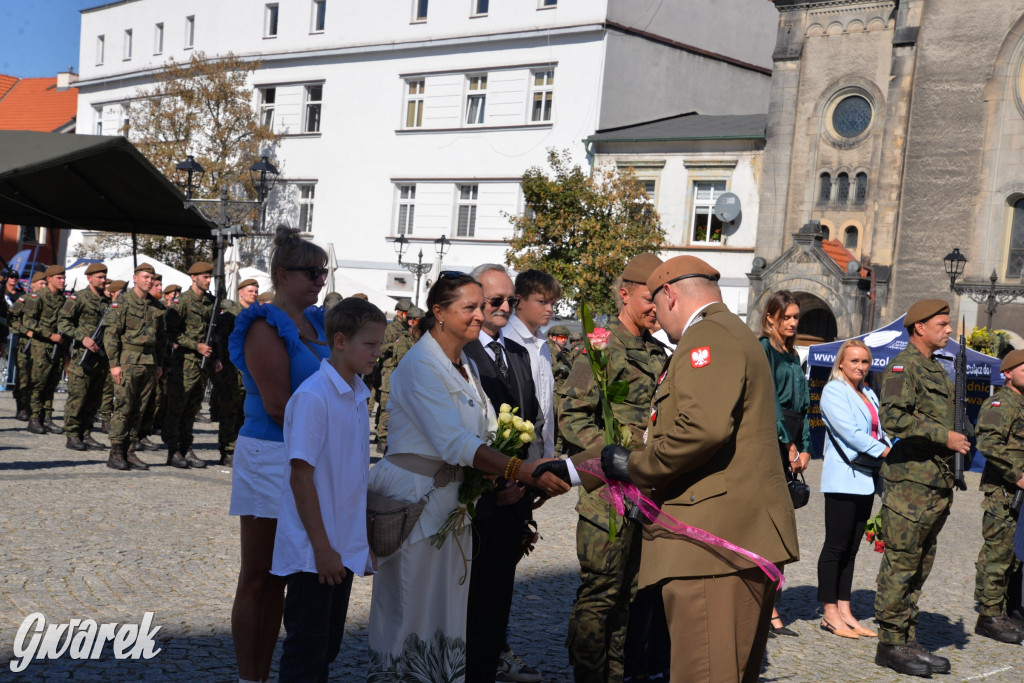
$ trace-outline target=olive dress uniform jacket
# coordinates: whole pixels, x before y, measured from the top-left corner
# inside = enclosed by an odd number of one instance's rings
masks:
[[[628,470],[634,484],[652,490],[652,497],[668,515],[753,552],[774,563],[783,565],[799,559],[795,516],[778,453],[774,383],[764,350],[748,327],[721,302],[705,306],[682,335],[654,396],[645,449],[630,454]],[[694,543],[649,524],[645,528],[639,581],[641,587],[672,579],[732,574],[751,567],[750,561],[723,550]]]

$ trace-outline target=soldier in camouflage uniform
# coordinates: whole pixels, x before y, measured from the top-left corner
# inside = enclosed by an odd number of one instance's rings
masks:
[[[222,369],[213,376],[214,386],[219,388],[220,404],[219,409],[218,442],[221,457],[219,464],[229,466],[233,465],[233,456],[236,440],[244,418],[244,409],[245,391],[241,373],[231,362],[228,353],[222,353]],[[228,340],[234,328],[236,317],[245,309],[254,304],[258,295],[258,282],[254,279],[246,279],[240,283],[237,290],[239,301],[227,300],[222,303],[219,321],[217,326],[218,348],[226,350],[228,346]]]
[[[65,271],[64,266],[54,265],[45,270],[46,286],[36,297],[36,301],[23,315],[23,327],[32,333],[32,343],[30,349],[32,370],[31,375],[30,419],[27,429],[33,433],[63,433],[62,429],[52,423],[53,395],[62,375],[64,360],[63,348],[57,348],[64,340],[57,327],[58,318],[65,301],[64,291]]]
[[[550,328],[546,333],[547,339],[546,343],[551,354],[552,371],[554,379],[554,383],[556,394],[561,387],[572,369],[571,350],[568,346],[569,330],[565,325],[557,325]]]
[[[17,410],[16,419],[27,422],[29,418],[29,409],[31,393],[30,377],[31,369],[30,343],[32,335],[24,327],[23,323],[25,312],[38,300],[32,295],[45,286],[45,276],[40,272],[33,276],[31,284],[32,293],[26,292],[17,297],[9,312],[11,330],[17,335],[16,346],[16,374],[14,392]]]
[[[976,565],[975,601],[979,615],[974,632],[1004,643],[1020,643],[1024,638],[1024,631],[1007,616],[1006,602],[1008,573],[1018,562],[1014,556],[1014,535],[1017,523],[1009,508],[1016,492],[1024,488],[1024,356],[1024,350],[1013,350],[1002,359],[1001,368],[1005,382],[1002,388],[983,403],[979,413],[977,431],[977,446],[987,459],[981,481],[981,489],[984,493],[982,531],[984,540]]]
[[[403,298],[396,304],[396,315],[386,328],[384,341],[381,348],[381,356],[377,363],[380,370],[380,378],[377,390],[376,399],[378,407],[376,428],[377,444],[376,450],[380,453],[384,453],[386,449],[388,415],[386,411],[390,388],[390,375],[398,363],[394,360],[395,343],[398,339],[408,328],[407,313],[412,306],[411,299]]]
[[[165,402],[167,371],[165,367],[160,379],[156,381],[154,389],[142,413],[139,430],[139,437],[136,447],[143,451],[157,451],[162,449],[152,441],[147,437],[156,433],[156,425],[163,425],[163,413],[159,415],[161,421],[157,423],[158,409],[162,408]],[[161,317],[166,333],[167,315],[167,306],[164,301],[164,291],[161,273],[155,273],[149,295],[156,303],[157,307],[162,313]],[[169,354],[164,354],[165,361]]]
[[[171,368],[167,389],[167,415],[161,437],[169,450],[167,464],[181,468],[191,467],[204,468],[207,464],[192,451],[194,422],[201,405],[210,376],[221,369],[221,363],[213,354],[213,347],[204,342],[214,310],[215,298],[208,292],[214,266],[207,262],[197,262],[191,266],[188,272],[192,279],[192,285],[179,299],[177,323],[168,325],[168,334],[175,337],[178,348]],[[205,368],[201,367],[205,356],[208,360]]]
[[[66,447],[73,450],[84,451],[89,449],[102,450],[107,448],[91,437],[92,427],[102,399],[103,386],[109,374],[109,367],[101,346],[103,342],[102,333],[93,338],[99,323],[112,301],[105,294],[107,267],[101,263],[92,263],[85,269],[89,285],[66,299],[60,314],[57,328],[65,337],[74,340],[76,344],[68,370],[68,388],[64,416],[64,431],[67,438]],[[88,350],[93,365],[88,372],[79,363]]]
[[[144,434],[147,438],[139,441],[148,441],[148,435],[161,435],[166,416],[166,408],[167,384],[169,369],[166,364],[171,361],[174,342],[168,337],[166,351],[164,356],[165,360],[164,374],[156,384],[151,414],[148,412],[143,421]],[[161,301],[165,311],[165,330],[169,319],[176,317],[181,289],[180,285],[171,285],[163,289]],[[159,446],[153,443],[151,449],[147,443],[147,450],[160,450]]]
[[[916,630],[919,597],[935,558],[937,537],[948,516],[952,500],[954,452],[968,453],[970,446],[966,436],[953,431],[955,388],[934,353],[945,347],[951,332],[948,303],[934,298],[913,304],[903,320],[911,338],[906,348],[893,358],[882,375],[879,416],[883,429],[897,442],[881,467],[883,483],[880,538],[886,544],[878,572],[875,611],[880,630],[875,663],[906,674],[922,676],[950,671],[949,661],[924,650],[917,641]]]
[[[115,403],[109,432],[111,444],[107,467],[120,470],[147,470],[148,466],[137,458],[131,446],[138,438],[142,410],[148,401],[161,374],[165,344],[163,312],[149,294],[154,270],[149,263],[137,265],[133,276],[134,288],[121,295],[112,305],[112,312],[104,338],[104,346],[110,366],[110,373],[115,383]]]
[[[100,431],[105,434],[109,434],[109,427],[113,409],[115,383],[109,373],[104,383],[99,415],[101,422]],[[127,282],[123,280],[108,280],[105,292],[112,302],[116,302],[119,296],[126,286]]]
[[[407,321],[408,327],[399,337],[394,343],[394,364],[396,368],[404,356],[414,345],[420,337],[420,332],[417,326],[420,319],[426,315],[425,311],[414,305],[407,313]]]
[[[599,494],[599,490],[587,492],[581,488],[578,506],[577,551],[581,569],[581,582],[571,614],[566,644],[577,682],[621,682],[624,674],[626,634],[631,600],[636,596],[642,528],[640,523],[617,514]],[[617,289],[622,305],[618,318],[608,324],[610,336],[607,352],[609,382],[627,381],[630,392],[623,402],[611,404],[616,422],[630,427],[635,441],[640,440],[650,420],[651,401],[668,358],[663,345],[652,337],[649,331],[656,321],[655,309],[646,281],[662,260],[650,253],[637,256],[627,264]],[[574,453],[604,442],[604,428],[597,389],[587,357],[581,354],[575,361],[571,373],[556,397],[559,430],[568,446]],[[617,532],[613,541],[608,539],[612,523]]]

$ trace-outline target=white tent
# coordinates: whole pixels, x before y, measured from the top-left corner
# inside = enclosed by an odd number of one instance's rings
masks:
[[[165,288],[173,284],[181,286],[183,291],[191,287],[191,277],[154,258],[142,253],[138,253],[138,263],[148,263],[153,266],[154,270],[163,276],[162,283]],[[108,268],[107,275],[109,280],[124,280],[130,284],[133,278],[135,265],[132,256],[126,256],[102,261]],[[88,264],[83,264],[66,272],[66,286],[70,288],[74,286],[76,290],[84,288],[88,284],[85,270]]]
[[[238,270],[238,281],[239,283],[248,279],[253,279],[257,280],[260,294],[270,291],[272,288],[271,279],[268,274],[254,267],[243,267]]]

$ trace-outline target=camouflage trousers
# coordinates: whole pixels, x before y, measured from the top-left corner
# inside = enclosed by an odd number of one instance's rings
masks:
[[[99,413],[102,420],[106,421],[110,421],[112,417],[114,400],[114,390],[115,384],[112,377],[108,372],[103,386],[101,403]]]
[[[387,406],[390,392],[386,391],[379,391],[377,397],[378,411],[377,409],[376,432],[378,442],[386,441],[388,430],[388,419]]]
[[[201,369],[202,357],[197,354],[189,354],[184,358],[178,358],[173,362],[167,384],[167,405],[165,422],[161,437],[169,449],[185,452],[192,447],[194,437],[193,433],[195,418],[200,409],[211,371]],[[209,361],[207,366],[212,366],[213,362]]]
[[[233,454],[238,433],[244,420],[244,409],[245,391],[240,371],[229,363],[225,363],[221,372],[213,374],[213,384],[217,391],[219,398],[219,406],[218,443],[222,453]]]
[[[125,363],[121,365],[122,375],[120,384],[114,383],[115,398],[109,431],[111,444],[123,444],[126,448],[138,442],[139,428],[143,409],[153,393],[156,381],[156,366]]]
[[[140,423],[139,434],[141,438],[147,437],[153,434],[156,426],[159,425],[162,430],[165,417],[167,377],[163,375],[155,384],[153,393],[146,407],[143,411]]]
[[[625,648],[630,605],[636,595],[642,533],[640,526],[616,514],[597,492],[586,492],[581,489],[578,509],[580,516],[577,527],[577,553],[580,564],[581,583],[571,612],[566,643],[577,682],[610,683],[621,682],[624,676]],[[613,516],[617,533],[613,542],[609,540],[608,524]]]
[[[933,488],[909,481],[890,482],[885,480],[882,498],[880,538],[886,543],[877,578],[877,590],[874,605],[881,643],[900,644],[915,640],[919,600],[922,588],[930,573],[935,558],[938,536],[948,516],[952,500],[952,490]]]
[[[976,563],[976,585],[974,597],[979,614],[985,616],[998,616],[1006,613],[1006,602],[1008,583],[1007,579],[1009,570],[1018,563],[1014,555],[1014,536],[1016,528],[1016,522],[1011,515],[1009,508],[1013,495],[1002,487],[998,487],[986,494],[982,504],[983,512],[982,526],[983,544]]]
[[[87,373],[78,363],[86,349],[80,348],[75,351],[68,369],[68,389],[64,415],[64,430],[67,437],[89,435],[102,402],[104,384],[109,376],[109,367],[105,360],[96,364],[91,374]]]
[[[31,388],[30,407],[31,416],[43,421],[51,419],[53,410],[53,396],[62,376],[64,363],[63,353],[58,353],[56,358],[53,358],[54,343],[48,342],[41,342],[34,340],[30,348],[31,361],[30,384]]]
[[[29,339],[20,335],[15,345],[16,353],[16,379],[13,393],[18,411],[28,410],[30,403],[30,366]]]

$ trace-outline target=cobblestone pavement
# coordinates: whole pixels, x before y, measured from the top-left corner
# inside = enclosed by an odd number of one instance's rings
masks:
[[[237,522],[226,515],[231,477],[229,469],[212,465],[204,470],[178,470],[163,466],[164,453],[142,454],[154,467],[148,472],[117,473],[104,467],[105,452],[80,453],[64,449],[63,435],[31,435],[13,417],[13,402],[8,392],[0,392],[0,647],[0,681],[237,681],[228,619],[238,566]],[[940,537],[939,555],[921,602],[921,642],[952,660],[953,673],[944,680],[1021,681],[1024,677],[1024,649],[973,635],[974,562],[981,542],[978,474],[968,473],[969,492],[957,494],[952,515]],[[894,681],[902,679],[873,665],[874,639],[846,640],[822,632],[816,596],[816,562],[823,536],[821,494],[797,513],[803,561],[787,568],[787,583],[779,609],[800,637],[770,639],[762,681]],[[544,671],[546,682],[572,680],[563,643],[576,580],[574,493],[545,504],[538,512],[543,541],[520,566],[512,622],[514,650]],[[98,622],[139,623],[145,611],[153,611],[160,653],[150,661],[115,660],[109,645],[99,661],[36,660],[18,675],[8,669],[16,632],[27,614],[42,612],[50,624],[90,618]],[[348,633],[331,680],[357,681],[363,678],[371,580],[356,580],[349,611]],[[880,556],[864,544],[855,576],[854,609],[867,626],[872,624],[873,581]],[[200,423],[196,451],[211,462],[217,459],[214,425]],[[816,489],[821,462],[814,462],[807,478]]]

